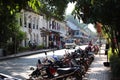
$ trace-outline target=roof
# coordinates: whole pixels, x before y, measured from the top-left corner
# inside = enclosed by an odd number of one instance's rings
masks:
[[[79,30],[79,29],[76,25],[69,21],[67,21],[67,26],[68,26],[73,30]]]

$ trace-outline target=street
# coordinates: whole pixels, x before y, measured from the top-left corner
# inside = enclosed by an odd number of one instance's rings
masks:
[[[68,67],[75,66],[73,67],[77,67],[81,68],[74,71],[72,76],[75,75],[76,79],[80,80],[81,76],[85,77],[84,73],[89,75],[84,79],[89,80],[120,80],[120,27],[119,29],[120,23],[120,0],[63,0],[18,0],[20,1],[14,0],[0,0],[0,80],[9,80],[13,79],[17,80],[17,78],[21,80],[26,80],[30,77],[32,72],[39,73],[35,75],[37,78],[40,74],[40,78],[42,76],[42,72],[37,71],[38,70],[44,67],[48,77],[56,77],[48,73],[50,72],[54,73],[58,73],[59,67],[68,65]],[[66,59],[59,59],[65,61],[57,61],[59,57],[63,57]],[[51,66],[54,66],[55,70],[51,70]],[[70,55],[63,55],[66,53],[70,53]],[[70,75],[70,79],[75,78]],[[69,72],[69,70],[62,73]],[[89,71],[90,68],[90,73],[85,71]],[[82,49],[85,50],[85,51],[80,50]],[[36,72],[32,70],[37,70]],[[57,64],[57,69],[56,67]]]
[[[39,53],[41,54],[37,54],[29,56],[17,58],[4,61],[0,62],[0,72],[5,74],[10,75],[15,77],[24,79],[28,78],[28,75],[33,71],[29,69],[31,68],[29,67],[34,66],[35,68],[38,59],[41,59],[42,60],[44,56],[45,58],[45,54],[43,53]],[[55,52],[54,51],[55,55],[58,55],[56,53],[61,52],[60,53],[61,55],[65,53],[63,51],[65,50],[58,50],[60,51],[55,51]],[[50,52],[48,52],[48,56],[53,55],[53,52]]]
[[[26,79],[30,76],[27,76],[33,71],[29,69],[31,68],[29,67],[36,67],[37,60],[40,59],[42,60],[45,56],[46,58],[46,55],[43,53],[39,53],[41,54],[37,54],[29,56],[21,57],[7,60],[0,62],[0,73],[7,74],[8,75],[22,79]],[[64,49],[60,50],[54,51],[54,54],[53,51],[49,52],[47,52],[47,55],[49,57],[53,55],[60,56],[64,55],[65,53],[65,51],[71,52],[75,50],[73,49]],[[86,45],[82,46],[79,46],[84,49]]]

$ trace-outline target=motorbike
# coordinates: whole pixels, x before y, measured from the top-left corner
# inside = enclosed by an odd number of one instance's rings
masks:
[[[95,54],[98,54],[99,50],[99,49],[98,45],[94,44],[96,45],[93,45],[92,50]]]
[[[88,48],[88,47],[84,50],[79,49],[74,52],[68,53],[65,54],[62,58],[58,58],[55,56],[53,56],[50,58],[47,57],[47,53],[45,52],[46,57],[45,58],[44,60],[43,58],[42,65],[43,65],[41,69],[38,70],[39,75],[31,75],[29,79],[27,80],[82,80],[83,76],[85,76],[86,72],[88,69],[91,63],[94,59],[94,55],[89,53],[90,52]]]
[[[94,54],[91,52],[89,51],[92,49],[88,49],[91,47],[86,47],[85,50],[79,49],[78,49],[74,52],[78,55],[75,56],[77,56],[76,61],[77,59],[78,64],[83,66],[84,74],[85,74],[93,60],[94,60]]]
[[[56,64],[56,62],[59,63],[59,62],[56,61],[54,62],[53,63],[51,59],[50,61],[47,57],[45,60],[44,58],[43,68],[40,69],[39,72],[40,70],[40,75],[38,76],[33,76],[32,74],[28,80],[35,80],[37,78],[39,80],[69,80],[67,79],[74,80],[82,80],[82,78],[81,67],[78,65],[72,64],[74,62],[75,64],[75,62],[71,60],[70,63],[71,61],[71,65],[73,66],[68,66],[67,64],[66,67],[63,61],[59,61],[62,62],[59,64],[63,64],[61,65]]]
[[[40,73],[40,75],[38,76],[30,75],[32,76],[28,79],[31,80],[35,80],[37,78],[39,80],[66,80],[70,78],[71,80],[75,79],[76,80],[82,80],[82,76],[80,67],[78,66],[68,67],[64,67],[54,66],[53,62],[52,64],[48,64],[43,66],[43,68],[41,68]]]
[[[89,47],[86,47],[84,51],[86,55],[89,59],[90,63],[91,65],[91,63],[94,59],[94,52],[91,50],[93,49],[92,46],[87,46]]]

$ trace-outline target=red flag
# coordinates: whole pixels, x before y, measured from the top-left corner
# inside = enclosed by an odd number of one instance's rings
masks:
[[[102,24],[98,22],[96,22],[97,30],[98,33],[101,33],[101,30]]]

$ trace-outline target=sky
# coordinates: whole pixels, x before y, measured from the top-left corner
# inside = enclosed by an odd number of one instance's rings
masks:
[[[71,14],[74,8],[75,8],[74,4],[75,6],[75,3],[69,3],[67,8],[66,11],[66,15],[67,15]],[[95,29],[93,24],[89,23],[88,26],[88,27],[91,31],[96,32],[96,29]],[[80,20],[81,23],[84,23],[82,22],[84,21]]]
[[[95,29],[93,24],[89,23],[88,26],[88,27],[91,31],[96,32],[96,29]]]
[[[66,15],[71,14],[71,13],[75,7],[75,5],[74,7],[75,3],[69,3],[67,8],[66,11]]]

